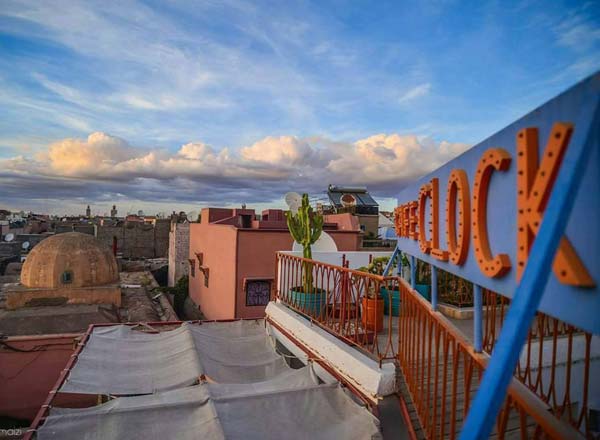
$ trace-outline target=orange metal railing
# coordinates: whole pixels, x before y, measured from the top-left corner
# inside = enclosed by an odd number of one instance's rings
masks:
[[[489,357],[486,353],[475,353],[471,343],[440,313],[432,310],[430,304],[422,298],[401,280],[401,304],[399,332],[398,360],[426,438],[457,438],[473,398],[477,391]],[[506,396],[501,397],[504,401],[491,437],[506,438],[578,438],[585,430],[578,432],[583,424],[571,423],[560,418],[563,413],[547,399],[541,398],[525,377],[517,374]],[[489,313],[487,319],[491,320],[493,315]]]
[[[285,254],[277,253],[277,299],[291,308],[305,315],[315,323],[341,339],[381,361],[395,358],[401,369],[424,435],[428,438],[457,438],[485,370],[489,357],[487,353],[476,353],[470,341],[403,280],[396,277],[384,277]],[[530,334],[525,352],[535,349],[542,353],[544,343],[551,341],[553,354],[550,366],[539,363],[543,356],[537,357],[527,354],[520,362],[515,372],[515,378],[510,386],[501,410],[492,436],[500,438],[572,438],[587,434],[587,395],[575,405],[570,399],[569,389],[573,373],[571,369],[573,337],[584,335],[586,343],[586,353],[583,365],[583,386],[586,391],[589,381],[589,356],[591,335],[581,333],[540,313]],[[485,296],[484,350],[491,352],[508,306],[508,300],[487,290]],[[372,310],[368,311],[364,299],[376,295],[387,295],[387,303],[392,304],[395,294],[399,300],[399,316],[393,316],[393,308],[387,309],[381,326],[366,319],[365,314],[371,318],[381,312],[383,304],[374,301]],[[566,390],[558,385],[557,345],[559,338],[565,338],[568,347],[565,367],[567,371]],[[304,296],[297,294],[303,284],[303,273],[312,272],[312,287]],[[550,371],[550,380],[541,373]]]
[[[592,335],[562,321],[542,313],[538,312],[532,324],[520,359],[515,370],[515,377],[547,404],[555,415],[567,421],[581,432],[590,437],[588,408]],[[485,296],[484,351],[491,353],[510,304],[509,299],[491,291],[486,291]]]
[[[397,320],[384,313],[385,303],[383,296],[387,296],[388,305],[393,302],[393,291],[397,289],[397,278],[385,277],[369,273],[306,259],[283,253],[277,253],[278,274],[277,299],[288,306],[305,315],[313,321],[341,339],[367,353],[379,361],[395,358],[396,350]],[[309,270],[312,275],[309,292],[304,292],[304,276]]]

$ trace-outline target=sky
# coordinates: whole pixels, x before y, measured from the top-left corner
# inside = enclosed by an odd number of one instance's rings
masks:
[[[438,167],[600,68],[600,8],[596,2],[538,1],[334,1],[245,2],[236,0],[180,1],[0,1],[0,208],[62,214],[81,214],[89,203],[94,214],[108,213],[113,203],[123,212],[197,211],[206,206],[284,207],[282,195],[291,190],[323,197],[328,184],[367,186],[385,209],[391,209],[401,186]]]

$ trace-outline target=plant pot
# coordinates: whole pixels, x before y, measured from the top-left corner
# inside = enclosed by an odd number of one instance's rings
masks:
[[[381,296],[383,297],[384,305],[384,313],[390,316],[390,293],[391,295],[391,316],[399,316],[400,302],[400,290],[389,290],[384,287],[381,287]]]
[[[326,291],[322,289],[315,289],[313,292],[305,293],[301,287],[290,289],[290,298],[291,304],[309,316],[316,318],[320,317],[321,313],[324,312],[324,308],[326,301]]]
[[[422,297],[429,301],[431,301],[430,291],[431,287],[429,284],[415,284],[415,290],[417,290]]]
[[[371,299],[364,296],[361,301],[362,309],[361,318],[363,326],[369,331],[373,331],[376,333],[383,329],[384,302],[383,298]]]

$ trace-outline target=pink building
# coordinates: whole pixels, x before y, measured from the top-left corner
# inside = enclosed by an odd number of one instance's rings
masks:
[[[207,319],[227,319],[257,317],[263,317],[266,306],[270,298],[275,275],[276,260],[275,253],[280,250],[292,250],[293,240],[288,230],[283,210],[264,210],[261,219],[257,221],[254,209],[239,209],[205,208],[201,214],[201,223],[190,223],[189,284],[190,297],[199,307]],[[339,251],[355,251],[359,249],[361,231],[357,219],[350,214],[325,215],[324,229],[334,240]]]

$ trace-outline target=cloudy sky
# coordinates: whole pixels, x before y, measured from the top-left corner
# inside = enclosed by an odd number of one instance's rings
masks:
[[[0,208],[81,214],[89,202],[96,213],[106,213],[115,202],[121,211],[197,210],[203,206],[249,205],[260,207],[282,205],[282,195],[290,189],[321,195],[328,183],[365,185],[391,209],[394,196],[405,182],[432,170],[600,68],[600,9],[593,2],[525,1],[465,2],[438,0],[390,2],[347,1],[252,2],[225,0],[152,2],[30,1],[0,0]]]

